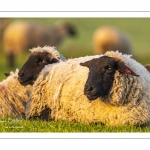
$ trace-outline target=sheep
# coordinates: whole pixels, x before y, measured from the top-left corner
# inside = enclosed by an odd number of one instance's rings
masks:
[[[8,59],[8,63],[10,67],[14,67],[15,63],[15,57],[20,54],[24,51],[28,49],[30,49],[34,47],[40,46],[42,47],[46,45],[55,46],[55,47],[59,45],[63,40],[68,35],[74,36],[76,33],[74,26],[68,23],[62,22],[57,23],[55,26],[48,26],[36,23],[26,22],[21,21],[17,21],[8,25],[6,29],[5,30],[3,40],[3,45],[4,51]]]
[[[48,118],[56,121],[58,120],[62,120],[82,122],[88,124],[96,122],[100,122],[106,125],[110,126],[131,125],[139,126],[145,125],[149,125],[150,115],[149,101],[150,97],[149,90],[150,92],[150,77],[148,72],[144,66],[137,62],[129,55],[125,55],[121,53],[117,52],[109,51],[103,55],[87,56],[73,59],[69,59],[65,62],[61,62],[54,65],[54,64],[47,65],[40,73],[38,77],[34,83],[31,97],[27,104],[26,111],[26,118],[30,119],[38,117],[43,117],[43,114],[46,120]],[[95,80],[99,83],[100,79],[98,80],[92,78],[90,73],[88,67],[82,67],[94,62],[94,71],[96,71],[100,66],[101,61],[95,62],[95,60],[104,59],[104,56],[110,57],[110,59],[113,65],[111,66],[116,68],[111,72],[112,78],[103,82],[111,82],[105,89],[105,83],[100,84],[104,89],[101,97],[98,93],[94,93],[94,95],[87,97],[84,86],[89,77],[93,82],[93,86],[95,86]],[[108,69],[110,68],[108,63],[108,67],[104,66]],[[102,88],[101,90],[96,92],[101,92]],[[90,91],[93,87],[89,89]]]
[[[43,68],[47,65],[49,64],[56,63],[63,61],[66,61],[66,58],[61,54],[57,51],[56,47],[46,46],[42,47],[38,46],[38,47],[30,49],[31,53],[28,59],[21,68],[18,74],[18,79],[20,83],[21,84],[25,86],[29,84],[32,85],[38,76],[38,75]],[[26,73],[23,71],[26,70]]]
[[[93,36],[93,48],[94,54],[103,54],[107,51],[112,50],[110,51],[115,51],[117,50],[125,54],[132,54],[133,56],[133,50],[132,46],[131,41],[129,38],[129,36],[124,33],[120,30],[115,27],[111,26],[101,26],[94,31]]]
[[[8,18],[0,18],[0,44],[2,41],[3,33],[7,25],[9,24],[9,20],[11,19]]]
[[[15,72],[13,72],[11,71],[6,79],[1,82],[0,83],[0,116],[1,118],[10,117],[18,117],[25,118],[25,112],[26,104],[28,100],[31,93],[31,91],[32,87],[30,85],[26,86],[27,87],[21,85],[18,80],[18,74],[19,70],[17,68]],[[8,75],[7,73],[6,75]]]
[[[36,71],[31,67],[29,74],[30,73],[29,77],[28,74],[28,68],[30,68],[31,64],[27,63],[29,62],[28,59],[24,66],[26,67],[20,69],[21,75],[23,72],[24,76],[23,79],[21,78],[23,77],[19,77],[20,79],[21,80],[19,81],[24,80],[24,82],[20,82],[22,85],[27,85],[31,83],[34,83],[31,85],[36,88],[38,82],[38,85],[40,81],[41,85],[37,86],[39,87],[38,90],[40,87],[44,87],[42,88],[42,92],[43,93],[43,90],[48,92],[50,90],[46,90],[48,87],[47,88],[47,83],[52,84],[50,83],[53,77],[53,76],[49,76],[51,73],[51,71],[53,75],[55,75],[55,70],[54,72],[50,69],[53,64],[46,65],[45,68],[42,69],[41,72],[39,72],[33,73]],[[63,68],[63,67],[66,63],[68,64],[69,67],[66,68],[69,69],[69,72],[72,72],[72,68],[76,67],[76,63],[77,65],[80,60],[82,62],[90,59],[99,57],[99,55],[94,55],[96,56],[90,56],[78,58],[70,59],[63,62],[67,62],[65,63],[61,62],[59,62],[60,66],[60,68],[64,69],[67,67]],[[44,119],[43,117],[43,113],[47,113],[51,110],[49,108],[45,106],[45,107],[41,105],[40,109],[42,109],[39,116],[36,117],[43,118],[44,120],[48,120],[48,116],[46,114]],[[65,74],[66,76],[67,79],[68,77],[68,76],[65,72],[64,76],[63,73],[60,72],[60,77],[65,78]],[[37,102],[41,100],[40,99],[42,100],[43,97],[44,96],[45,97],[44,99],[46,100],[47,98],[43,95],[42,98],[40,95],[38,98]],[[86,69],[78,65],[79,68],[84,71],[85,70],[89,71]],[[74,68],[74,73],[75,71],[78,75],[78,71],[79,69],[77,67],[76,71]],[[62,84],[60,80],[62,79],[58,79],[58,81],[55,77],[56,82],[58,82],[60,81],[61,86]],[[79,83],[73,83],[69,83],[73,86]],[[39,104],[43,104],[46,103],[41,101]],[[30,105],[30,101],[27,105],[29,106]],[[56,67],[58,63],[55,63]],[[30,79],[30,83],[28,82]],[[39,106],[35,106],[35,108],[37,107]],[[81,71],[80,75],[82,73]],[[45,88],[45,90],[44,90],[43,88]],[[35,91],[33,94],[34,95]],[[35,114],[33,117],[34,118]],[[35,79],[37,80],[34,80]],[[27,118],[28,120],[28,117]]]
[[[28,85],[23,82],[23,80],[20,80],[19,75],[23,76],[22,72],[19,71],[17,68],[15,72],[5,73],[6,76],[8,76],[7,79],[1,82],[0,83],[0,117],[4,118],[5,117],[9,116],[14,117],[20,117],[25,118],[25,112],[26,104],[32,92],[32,82],[31,84],[28,80]],[[38,47],[30,49],[31,53],[30,57],[29,58],[30,63],[35,65],[31,68],[35,70],[33,71],[40,71],[46,65],[51,63],[55,63],[60,61],[64,61],[65,59],[63,55],[59,54],[59,53],[55,47],[43,46],[45,47]],[[37,61],[35,62],[32,61],[33,58]],[[29,72],[30,74],[30,68],[28,68]],[[38,52],[38,57],[37,55]],[[21,82],[22,84],[19,83]]]
[[[128,55],[123,55],[117,51],[117,53],[113,52],[106,52],[103,57],[80,64],[89,68],[89,75],[84,88],[84,93],[90,101],[95,100],[99,97],[101,98],[101,112],[104,118],[103,122],[107,123],[110,125],[150,125],[150,78],[149,73],[144,66],[137,62]],[[117,71],[115,71],[116,69],[117,67]]]

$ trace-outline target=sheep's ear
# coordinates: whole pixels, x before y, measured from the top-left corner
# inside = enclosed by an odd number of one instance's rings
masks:
[[[55,58],[52,58],[50,62],[52,63],[50,64],[58,62],[59,60]]]
[[[150,73],[150,64],[146,64],[148,65],[145,65],[145,67]]]
[[[89,68],[89,61],[87,61],[83,63],[80,63],[81,66],[84,66]]]
[[[140,76],[135,73],[128,67],[124,64],[125,63],[120,60],[117,60],[116,63],[116,68],[119,72],[131,75],[136,76]]]
[[[58,62],[60,60],[54,57],[49,53],[47,53],[47,55],[49,59],[51,64],[54,63]]]
[[[7,77],[10,76],[10,73],[5,73],[3,74]]]

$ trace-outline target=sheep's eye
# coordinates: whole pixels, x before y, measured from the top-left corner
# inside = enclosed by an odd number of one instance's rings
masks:
[[[46,63],[46,60],[42,60],[42,63]]]
[[[105,69],[108,70],[113,69],[109,66],[105,66]]]

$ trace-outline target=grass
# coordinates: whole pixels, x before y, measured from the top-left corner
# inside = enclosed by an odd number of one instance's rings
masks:
[[[53,24],[59,20],[64,20],[71,23],[75,26],[78,33],[76,37],[68,37],[56,48],[67,58],[71,58],[83,56],[88,55],[93,55],[92,44],[92,37],[94,30],[98,27],[102,25],[111,25],[116,26],[122,30],[129,35],[132,42],[134,52],[136,60],[143,64],[150,63],[150,29],[149,31],[150,23],[150,18],[10,18],[10,22],[17,20],[33,21],[39,23],[47,24],[48,25]],[[56,122],[52,121],[50,122],[46,122],[38,120],[33,121],[21,120],[7,118],[4,120],[0,120],[0,132],[150,132],[150,127],[143,127],[145,128],[131,126],[125,127],[111,127],[105,126],[99,123],[95,124],[87,125],[80,123],[61,121]],[[7,68],[7,61],[4,54],[2,43],[0,43],[0,81],[5,80],[4,72],[10,72],[11,70],[15,70],[16,67],[20,69],[29,56],[29,52],[27,52],[18,56],[16,62],[16,66],[13,68]]]
[[[1,119],[0,122],[0,132],[32,132],[30,133],[41,132],[43,133],[48,132],[59,132],[68,133],[68,132],[72,133],[76,132],[79,133],[83,132],[85,133],[90,132],[94,133],[107,132],[117,132],[122,133],[126,132],[130,133],[137,132],[143,132],[145,133],[150,131],[150,127],[143,127],[127,126],[111,127],[103,125],[100,123],[93,123],[89,125],[87,125],[80,123],[75,122],[59,121],[53,121],[49,122],[38,120],[31,121],[27,120],[10,118],[5,118],[7,119]]]

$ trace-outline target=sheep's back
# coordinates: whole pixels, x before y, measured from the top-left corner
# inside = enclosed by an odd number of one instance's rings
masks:
[[[115,28],[108,27],[106,26],[107,27],[103,26],[105,27],[101,27],[97,29],[96,29],[93,35],[93,45],[94,53],[97,54],[103,54],[107,51],[114,50],[112,51],[117,51],[117,50],[123,53],[127,54],[131,54],[133,53],[132,48],[131,42],[128,36],[124,34],[124,33],[120,31]]]
[[[6,53],[14,52],[12,53],[17,54],[21,52],[26,48],[27,48],[28,42],[27,35],[29,26],[28,23],[20,22],[15,22],[7,26],[4,32],[3,41],[4,45],[4,49]]]

